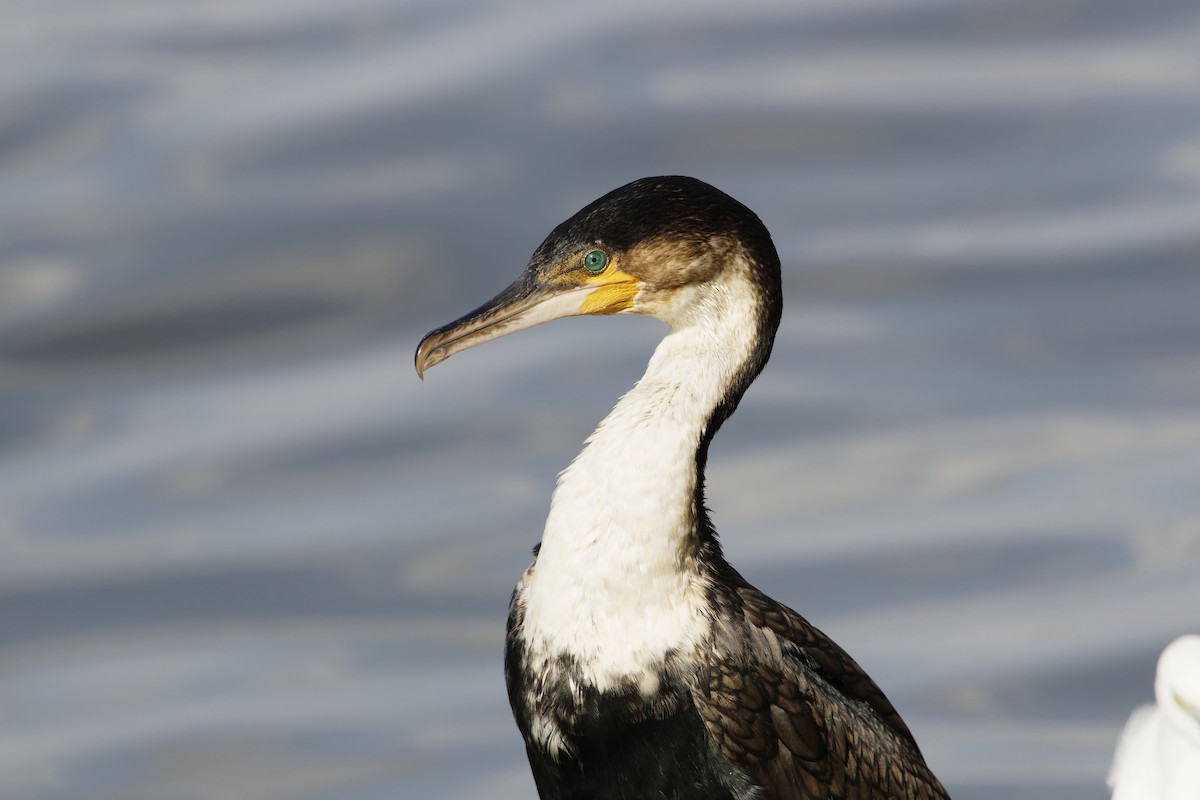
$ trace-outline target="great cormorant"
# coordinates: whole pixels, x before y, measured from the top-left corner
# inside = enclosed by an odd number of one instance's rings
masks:
[[[414,357],[418,373],[465,349],[536,324],[571,315],[633,313],[651,315],[671,326],[641,378],[590,436],[583,450],[558,477],[541,543],[511,598],[504,670],[509,698],[542,800],[701,800],[763,798],[947,798],[904,722],[876,684],[841,648],[797,613],[759,592],[725,561],[704,502],[704,469],[710,441],[768,360],[783,308],[779,257],[766,227],[749,208],[699,179],[658,176],[634,181],[592,202],[551,232],[515,282],[485,305],[424,337]]]

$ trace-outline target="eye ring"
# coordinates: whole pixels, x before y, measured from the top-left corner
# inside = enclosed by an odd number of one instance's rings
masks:
[[[588,272],[595,273],[600,273],[606,268],[609,262],[609,255],[602,250],[595,249],[586,253],[583,258],[583,265]]]

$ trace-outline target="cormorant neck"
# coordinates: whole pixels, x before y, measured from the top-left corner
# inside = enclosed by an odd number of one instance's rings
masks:
[[[734,270],[723,283],[689,291],[703,291],[656,349],[642,378],[620,401],[589,438],[584,449],[558,479],[536,564],[527,579],[525,638],[538,650],[571,654],[600,688],[647,667],[670,650],[698,640],[709,618],[704,589],[707,578],[701,562],[720,555],[703,507],[703,463],[709,441],[763,365],[769,352],[777,315],[763,310],[765,300],[744,271]]]
[[[654,544],[669,544],[679,552],[672,561],[695,549],[702,515],[703,459],[715,431],[730,414],[761,367],[756,361],[761,349],[758,300],[752,286],[736,274],[726,283],[705,292],[655,349],[643,377],[624,395],[587,441],[584,449],[559,477],[542,544],[542,555],[561,546],[576,548],[589,545],[573,512],[587,508],[592,524],[612,546],[645,544],[627,557],[646,558]],[[621,551],[609,556],[624,561]]]

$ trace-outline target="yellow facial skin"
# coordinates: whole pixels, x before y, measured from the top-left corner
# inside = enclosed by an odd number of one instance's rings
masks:
[[[626,273],[613,269],[588,280],[588,284],[594,284],[598,287],[587,295],[580,309],[581,314],[611,314],[626,310],[632,307],[635,298],[640,288],[638,278]]]
[[[595,287],[585,298],[578,313],[585,315],[614,314],[631,308],[640,288],[640,280],[635,276],[617,269],[617,256],[609,254],[609,260],[604,269],[592,274],[581,266],[583,253],[563,262],[553,272],[549,282],[584,287]]]

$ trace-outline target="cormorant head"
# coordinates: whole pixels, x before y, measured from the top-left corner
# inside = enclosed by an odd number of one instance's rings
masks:
[[[779,260],[767,229],[753,212],[716,188],[693,178],[673,176],[640,179],[604,195],[555,228],[535,251],[522,275],[495,298],[467,315],[424,336],[415,354],[417,375],[455,353],[524,328],[565,316],[628,313],[640,313],[656,317],[675,327],[688,324],[703,310],[704,300],[734,268],[748,275],[760,316],[774,334],[781,306]]]

